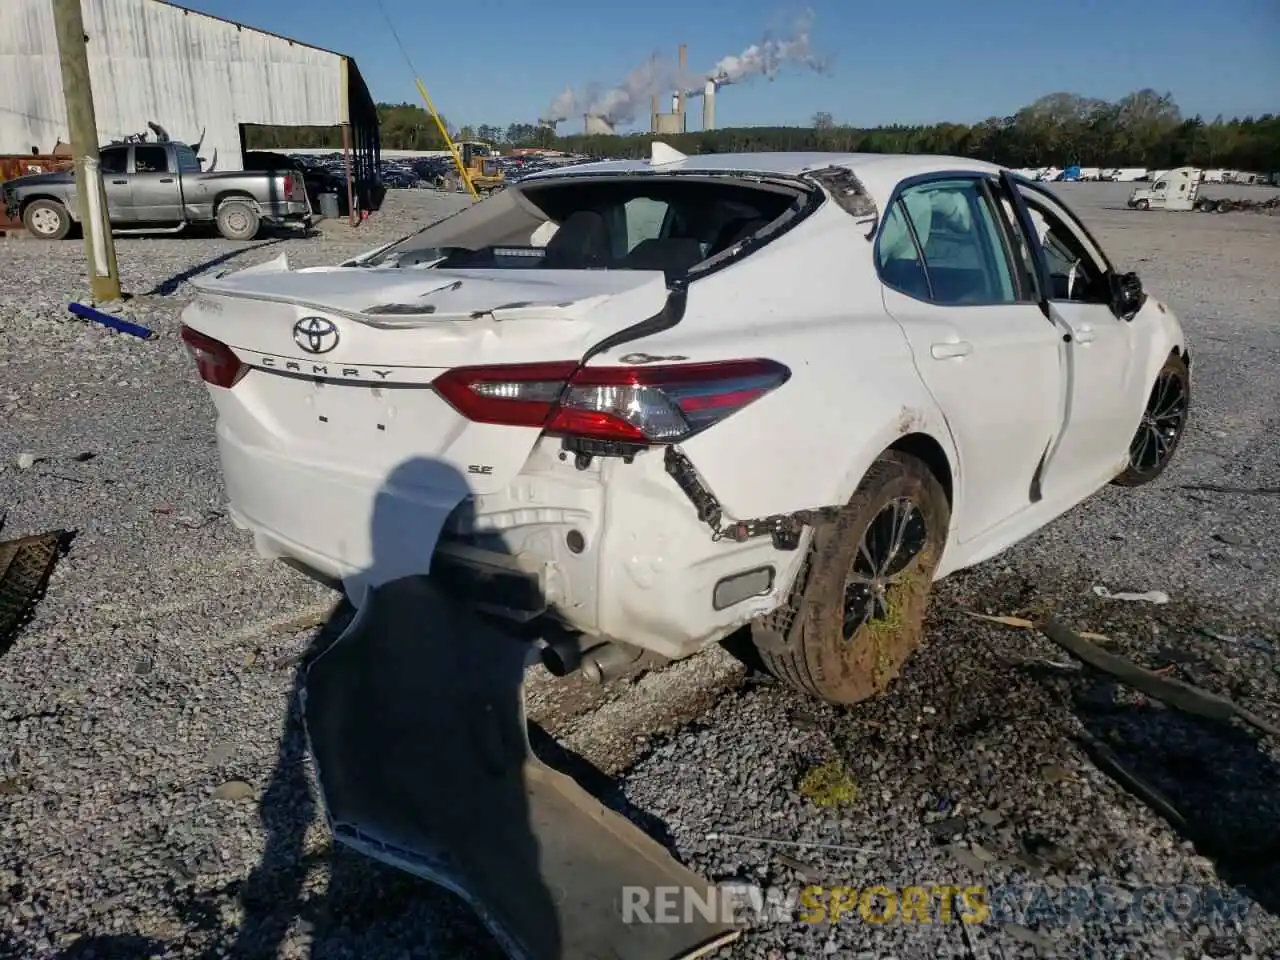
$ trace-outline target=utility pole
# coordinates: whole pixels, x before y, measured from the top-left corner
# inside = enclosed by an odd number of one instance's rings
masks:
[[[87,43],[80,0],[51,0],[60,61],[64,100],[74,160],[78,202],[93,295],[99,301],[120,300],[121,294],[114,244],[106,210],[106,200],[100,168],[97,128],[88,62]]]

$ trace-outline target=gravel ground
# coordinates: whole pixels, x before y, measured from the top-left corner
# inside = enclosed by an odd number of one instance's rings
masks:
[[[530,713],[582,757],[621,779],[617,802],[664,823],[673,851],[710,877],[781,885],[966,884],[1038,884],[1061,904],[1067,885],[1126,890],[1157,883],[1247,888],[1252,909],[1244,923],[1106,915],[1071,925],[1062,914],[1001,910],[985,925],[868,923],[851,914],[837,924],[764,923],[726,953],[740,957],[1031,956],[1243,956],[1280,950],[1276,744],[1181,716],[1078,670],[1036,633],[975,620],[965,610],[1011,615],[1052,607],[1077,628],[1107,635],[1120,653],[1231,696],[1274,722],[1279,718],[1280,449],[1274,369],[1280,358],[1280,217],[1123,211],[1127,185],[1062,185],[1111,253],[1177,309],[1191,333],[1197,390],[1194,417],[1176,463],[1157,484],[1135,491],[1106,490],[1007,554],[940,585],[927,642],[886,697],[851,712],[799,699],[717,649],[598,692],[533,671]],[[130,316],[161,334],[147,343],[69,319],[66,301],[83,295],[83,247],[9,237],[0,250],[0,509],[8,508],[5,537],[67,526],[80,532],[30,625],[0,658],[0,950],[25,957],[241,954],[489,958],[500,955],[466,910],[435,887],[330,849],[310,792],[305,751],[289,709],[296,658],[328,614],[335,596],[277,565],[261,562],[223,516],[210,406],[176,335],[186,278],[221,265],[246,266],[286,251],[296,264],[333,263],[457,208],[449,197],[393,193],[385,212],[355,231],[336,223],[312,238],[237,244],[217,239],[118,239]],[[1186,820],[1176,828],[1120,787],[1094,762],[1098,743],[1174,801]],[[857,799],[842,809],[818,808],[796,786],[805,772],[836,760],[847,768]],[[708,832],[860,847],[866,854],[705,838]],[[1169,592],[1167,606],[1100,599],[1093,586]]]

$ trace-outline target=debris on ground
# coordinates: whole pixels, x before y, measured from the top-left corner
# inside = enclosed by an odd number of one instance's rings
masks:
[[[145,340],[152,339],[155,335],[151,329],[114,315],[105,311],[74,302],[67,307],[71,313],[81,319],[87,320],[98,323],[107,327]]]
[[[1040,628],[1044,635],[1093,668],[1110,674],[1128,685],[1153,698],[1189,713],[1213,720],[1237,719],[1271,736],[1280,737],[1280,727],[1226,698],[1175,679],[1163,676],[1104,650],[1053,619],[1048,619]]]
[[[55,530],[50,532],[0,542],[0,654],[8,649],[17,633],[28,619],[44,592],[58,559],[64,555],[74,534],[66,530]]]
[[[1135,602],[1147,602],[1159,605],[1168,604],[1171,599],[1168,594],[1162,591],[1155,590],[1143,592],[1112,592],[1106,587],[1099,585],[1095,585],[1092,590],[1099,598]]]

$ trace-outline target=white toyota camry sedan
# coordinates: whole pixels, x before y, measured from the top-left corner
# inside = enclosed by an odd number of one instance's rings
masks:
[[[1133,487],[1158,477],[1174,453],[1188,417],[1190,356],[1176,315],[1115,266],[1078,218],[1052,192],[990,164],[955,157],[776,153],[686,157],[658,143],[651,158],[544,171],[404,239],[337,266],[291,270],[285,258],[203,282],[184,316],[183,336],[213,400],[230,513],[264,556],[281,558],[343,588],[358,607],[368,587],[416,573],[444,579],[454,594],[545,639],[549,666],[604,665],[646,650],[676,659],[746,627],[767,665],[797,688],[833,702],[852,703],[882,690],[917,643],[932,581],[996,555],[1111,482]]]

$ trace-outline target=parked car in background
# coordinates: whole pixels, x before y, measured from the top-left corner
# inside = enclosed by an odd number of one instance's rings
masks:
[[[302,176],[312,211],[319,212],[321,208],[320,198],[321,194],[337,194],[340,214],[344,215],[348,212],[347,179],[344,172],[336,172],[325,167],[307,163],[299,157],[268,151],[249,151],[242,156],[244,170],[252,171],[296,172]]]
[[[1191,357],[1177,316],[1114,265],[1080,220],[1047,188],[980,161],[952,157],[773,153],[684,157],[655,145],[655,161],[627,160],[540,172],[407,238],[338,266],[291,271],[286,264],[199,282],[182,333],[213,400],[231,518],[253,533],[258,550],[342,584],[358,607],[370,585],[425,572],[492,613],[540,629],[553,670],[599,648],[649,650],[675,659],[746,627],[767,665],[800,690],[842,704],[882,691],[918,643],[932,582],[1002,552],[1109,483],[1132,487],[1158,478],[1177,448],[1189,410]]]
[[[194,224],[212,224],[227,239],[248,240],[256,236],[263,224],[309,226],[312,214],[303,177],[295,171],[280,172],[258,171],[202,172],[202,163],[190,145],[174,141],[169,142],[112,144],[99,150],[108,217],[115,233],[179,232]],[[17,178],[3,184],[4,204],[11,217],[20,218],[27,230],[36,237],[56,240],[66,238],[80,218],[74,172],[64,171]]]

